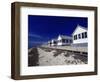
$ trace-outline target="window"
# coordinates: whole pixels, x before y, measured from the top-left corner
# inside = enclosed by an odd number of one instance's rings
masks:
[[[52,43],[57,44],[57,42],[55,41]]]
[[[75,39],[75,34],[74,36],[74,41]]]
[[[78,34],[78,38],[81,39],[81,34]]]
[[[66,40],[66,43],[68,43],[68,40]]]
[[[87,38],[87,32],[83,32],[85,33],[82,33],[82,38]]]
[[[66,43],[66,40],[64,39],[61,40],[63,41],[61,42]]]
[[[70,43],[72,43],[72,40],[70,40]]]
[[[77,35],[74,35],[74,40],[77,40]]]
[[[82,38],[85,38],[84,33],[82,33]]]
[[[87,32],[85,32],[85,38],[87,38]]]
[[[53,42],[50,42],[50,46],[52,43]]]
[[[76,36],[76,41],[77,39],[77,34]]]

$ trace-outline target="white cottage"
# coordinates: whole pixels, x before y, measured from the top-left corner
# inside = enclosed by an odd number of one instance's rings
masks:
[[[59,35],[57,41],[58,41],[57,45],[59,46],[60,44],[60,46],[69,45],[72,43],[72,37],[67,36],[63,35]]]
[[[50,41],[48,41],[48,46],[51,46],[52,44],[52,42]]]
[[[72,32],[73,40],[73,45],[76,46],[87,46],[88,40],[88,32],[87,28],[83,27],[79,25],[77,25],[77,26],[73,33]]]
[[[57,39],[52,39],[51,42],[51,46],[57,46]]]

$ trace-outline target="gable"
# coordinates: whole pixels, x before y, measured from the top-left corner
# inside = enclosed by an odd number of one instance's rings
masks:
[[[84,32],[88,31],[87,30],[87,29],[83,27],[78,25],[72,34],[73,35],[78,34]]]
[[[62,39],[60,35],[58,36],[58,40]]]

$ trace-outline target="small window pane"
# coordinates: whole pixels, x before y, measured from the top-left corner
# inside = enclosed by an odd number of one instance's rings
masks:
[[[77,39],[77,34],[76,36],[76,41]]]
[[[66,42],[65,39],[62,39],[62,42],[65,43]]]
[[[85,32],[85,38],[87,38],[87,32]]]
[[[74,41],[76,39],[74,34]]]
[[[68,43],[68,40],[66,40],[66,43]]]
[[[72,43],[72,40],[70,40],[70,43]]]
[[[84,38],[84,33],[82,33],[82,38]]]
[[[79,34],[78,33],[78,38],[81,39],[81,35]]]

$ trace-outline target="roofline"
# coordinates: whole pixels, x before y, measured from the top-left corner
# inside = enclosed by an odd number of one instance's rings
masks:
[[[72,36],[64,35],[58,35],[60,36],[64,36],[72,38]]]
[[[88,30],[88,29],[78,24],[74,31],[73,31],[72,35],[73,35],[77,28],[80,27],[86,30]]]

